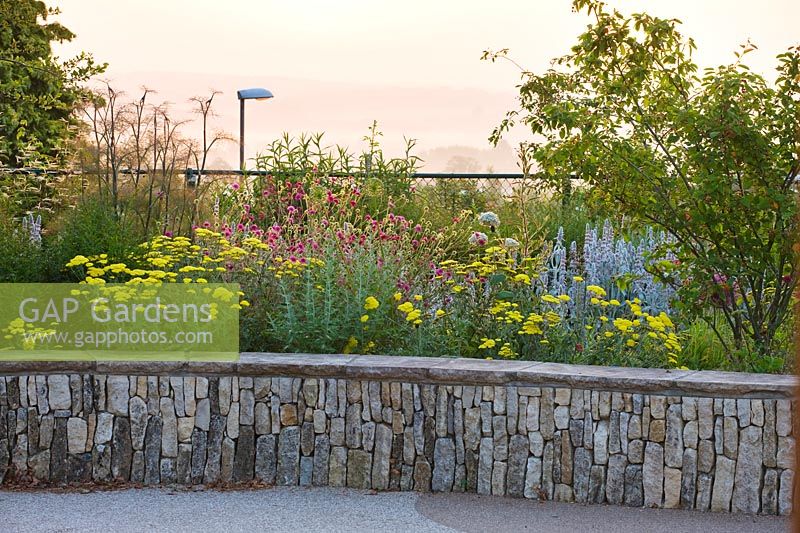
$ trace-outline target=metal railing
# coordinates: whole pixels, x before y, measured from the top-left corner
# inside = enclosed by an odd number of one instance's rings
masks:
[[[540,178],[540,174],[506,173],[449,173],[415,172],[404,177],[418,189],[425,187],[435,187],[441,183],[444,189],[452,189],[457,195],[461,190],[469,192],[493,193],[500,196],[508,196],[514,193],[515,187],[527,181],[532,181]],[[255,170],[249,171],[212,169],[203,171],[201,176],[216,177],[240,177],[244,176],[255,177],[285,177],[302,176],[307,173],[300,171],[295,172],[279,171]],[[325,172],[319,174],[329,177],[359,177],[372,178],[380,180],[381,174],[377,172]],[[186,168],[185,175],[187,183],[196,183],[201,174],[198,169]],[[569,179],[571,183],[582,181],[578,175],[570,175]]]

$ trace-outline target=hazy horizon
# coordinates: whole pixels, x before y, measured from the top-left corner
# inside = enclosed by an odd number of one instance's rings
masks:
[[[484,3],[441,0],[433,5],[417,0],[394,5],[354,0],[332,3],[316,0],[295,4],[273,1],[233,0],[224,5],[212,0],[118,1],[111,5],[100,0],[61,0],[49,3],[63,10],[57,19],[78,35],[73,42],[55,47],[57,54],[65,58],[85,49],[110,67],[102,78],[138,100],[141,85],[158,91],[151,102],[169,101],[177,118],[190,118],[189,97],[221,90],[213,126],[238,136],[237,88],[267,86],[276,96],[268,102],[247,102],[247,157],[253,156],[281,133],[324,132],[328,143],[347,145],[357,152],[372,121],[377,119],[387,155],[398,155],[403,147],[403,136],[418,139],[417,154],[451,146],[489,150],[488,136],[507,110],[514,108],[519,72],[511,64],[479,61],[483,49],[511,48],[511,55],[528,70],[544,71],[552,58],[566,53],[589,20],[570,11],[570,0],[500,2],[490,8]],[[771,79],[774,75],[774,56],[798,41],[793,25],[800,17],[800,1],[778,0],[759,2],[708,0],[677,0],[668,3],[613,0],[607,3],[626,12],[644,10],[659,16],[683,19],[683,33],[694,38],[698,46],[697,59],[702,67],[731,62],[734,50],[749,37],[760,49],[747,57],[750,67]],[[211,156],[236,167],[238,150],[236,143],[227,143]],[[497,171],[515,171],[514,159],[499,155],[504,164],[492,167]],[[507,139],[512,146],[526,138],[526,131],[517,128]],[[442,161],[426,170],[441,171]]]

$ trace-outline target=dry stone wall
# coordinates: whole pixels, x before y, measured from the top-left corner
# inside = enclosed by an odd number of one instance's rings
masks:
[[[0,363],[0,423],[0,482],[120,482],[191,485],[258,481],[276,485],[329,486],[382,490],[462,491],[533,499],[785,515],[791,511],[795,445],[791,378],[733,374],[631,370],[541,364],[365,357],[252,355],[237,364],[209,363],[194,365],[102,363],[38,364],[39,373],[22,363]]]

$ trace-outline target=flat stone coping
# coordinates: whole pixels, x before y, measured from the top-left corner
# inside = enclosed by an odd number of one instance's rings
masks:
[[[576,365],[529,361],[507,361],[478,359],[361,355],[331,355],[246,352],[236,362],[182,361],[0,361],[0,375],[15,375],[64,373],[146,375],[224,375],[304,377],[396,381],[436,384],[546,386],[643,393],[746,398],[785,398],[793,396],[799,382],[796,376],[709,371],[691,371]]]

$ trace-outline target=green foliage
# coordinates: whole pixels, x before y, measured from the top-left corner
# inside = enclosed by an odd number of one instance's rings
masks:
[[[279,207],[271,200],[280,196],[281,189],[289,183],[295,186],[299,183],[304,190],[327,188],[335,194],[340,190],[343,177],[353,177],[359,190],[366,199],[365,205],[370,212],[379,212],[394,204],[408,204],[412,202],[412,176],[421,159],[412,153],[417,142],[413,139],[406,139],[406,148],[403,156],[391,158],[385,156],[380,144],[382,133],[378,130],[377,123],[373,122],[368,134],[363,139],[366,145],[360,157],[342,145],[329,146],[324,143],[323,134],[301,135],[295,139],[286,134],[271,143],[267,149],[256,157],[257,170],[269,172],[269,176],[257,176],[253,178],[255,200],[264,204],[263,211],[268,215],[274,214]]]
[[[794,47],[777,57],[779,77],[773,85],[748,70],[741,59],[756,47],[744,45],[733,64],[706,70],[700,77],[691,56],[696,45],[678,32],[679,21],[660,19],[644,14],[623,15],[594,0],[574,0],[574,9],[587,12],[594,20],[569,54],[555,60],[555,67],[540,75],[524,71],[519,100],[521,109],[510,112],[491,137],[496,141],[517,122],[527,125],[541,142],[532,144],[532,154],[546,177],[556,181],[568,173],[577,173],[593,187],[593,195],[638,222],[659,225],[675,239],[673,250],[678,260],[655,264],[655,273],[678,288],[684,312],[707,319],[719,313],[724,330],[712,325],[728,356],[742,364],[741,351],[751,349],[764,358],[775,348],[776,334],[788,316],[793,292],[797,283],[798,259],[792,248],[797,229],[794,181],[800,172],[800,48]],[[503,51],[483,57],[492,60],[506,56]]]
[[[52,55],[51,42],[70,41],[75,35],[59,23],[47,22],[47,18],[59,12],[47,7],[44,2],[36,0],[0,0],[0,165],[15,167],[24,166],[41,157],[58,158],[63,155],[66,141],[72,138],[78,123],[73,113],[86,93],[80,84],[106,67],[95,64],[91,56],[83,54],[60,64]]]
[[[46,262],[40,245],[32,241],[29,233],[23,230],[22,224],[8,216],[0,208],[0,248],[3,252],[0,256],[0,283],[30,283],[47,281],[45,274],[46,270]]]
[[[45,249],[47,256],[47,282],[77,281],[74,275],[66,271],[64,265],[77,255],[107,254],[110,258],[125,260],[136,252],[138,245],[147,238],[133,225],[120,220],[111,207],[105,202],[92,199],[88,199],[81,202],[74,208],[63,213],[60,218],[50,223],[45,241]]]

